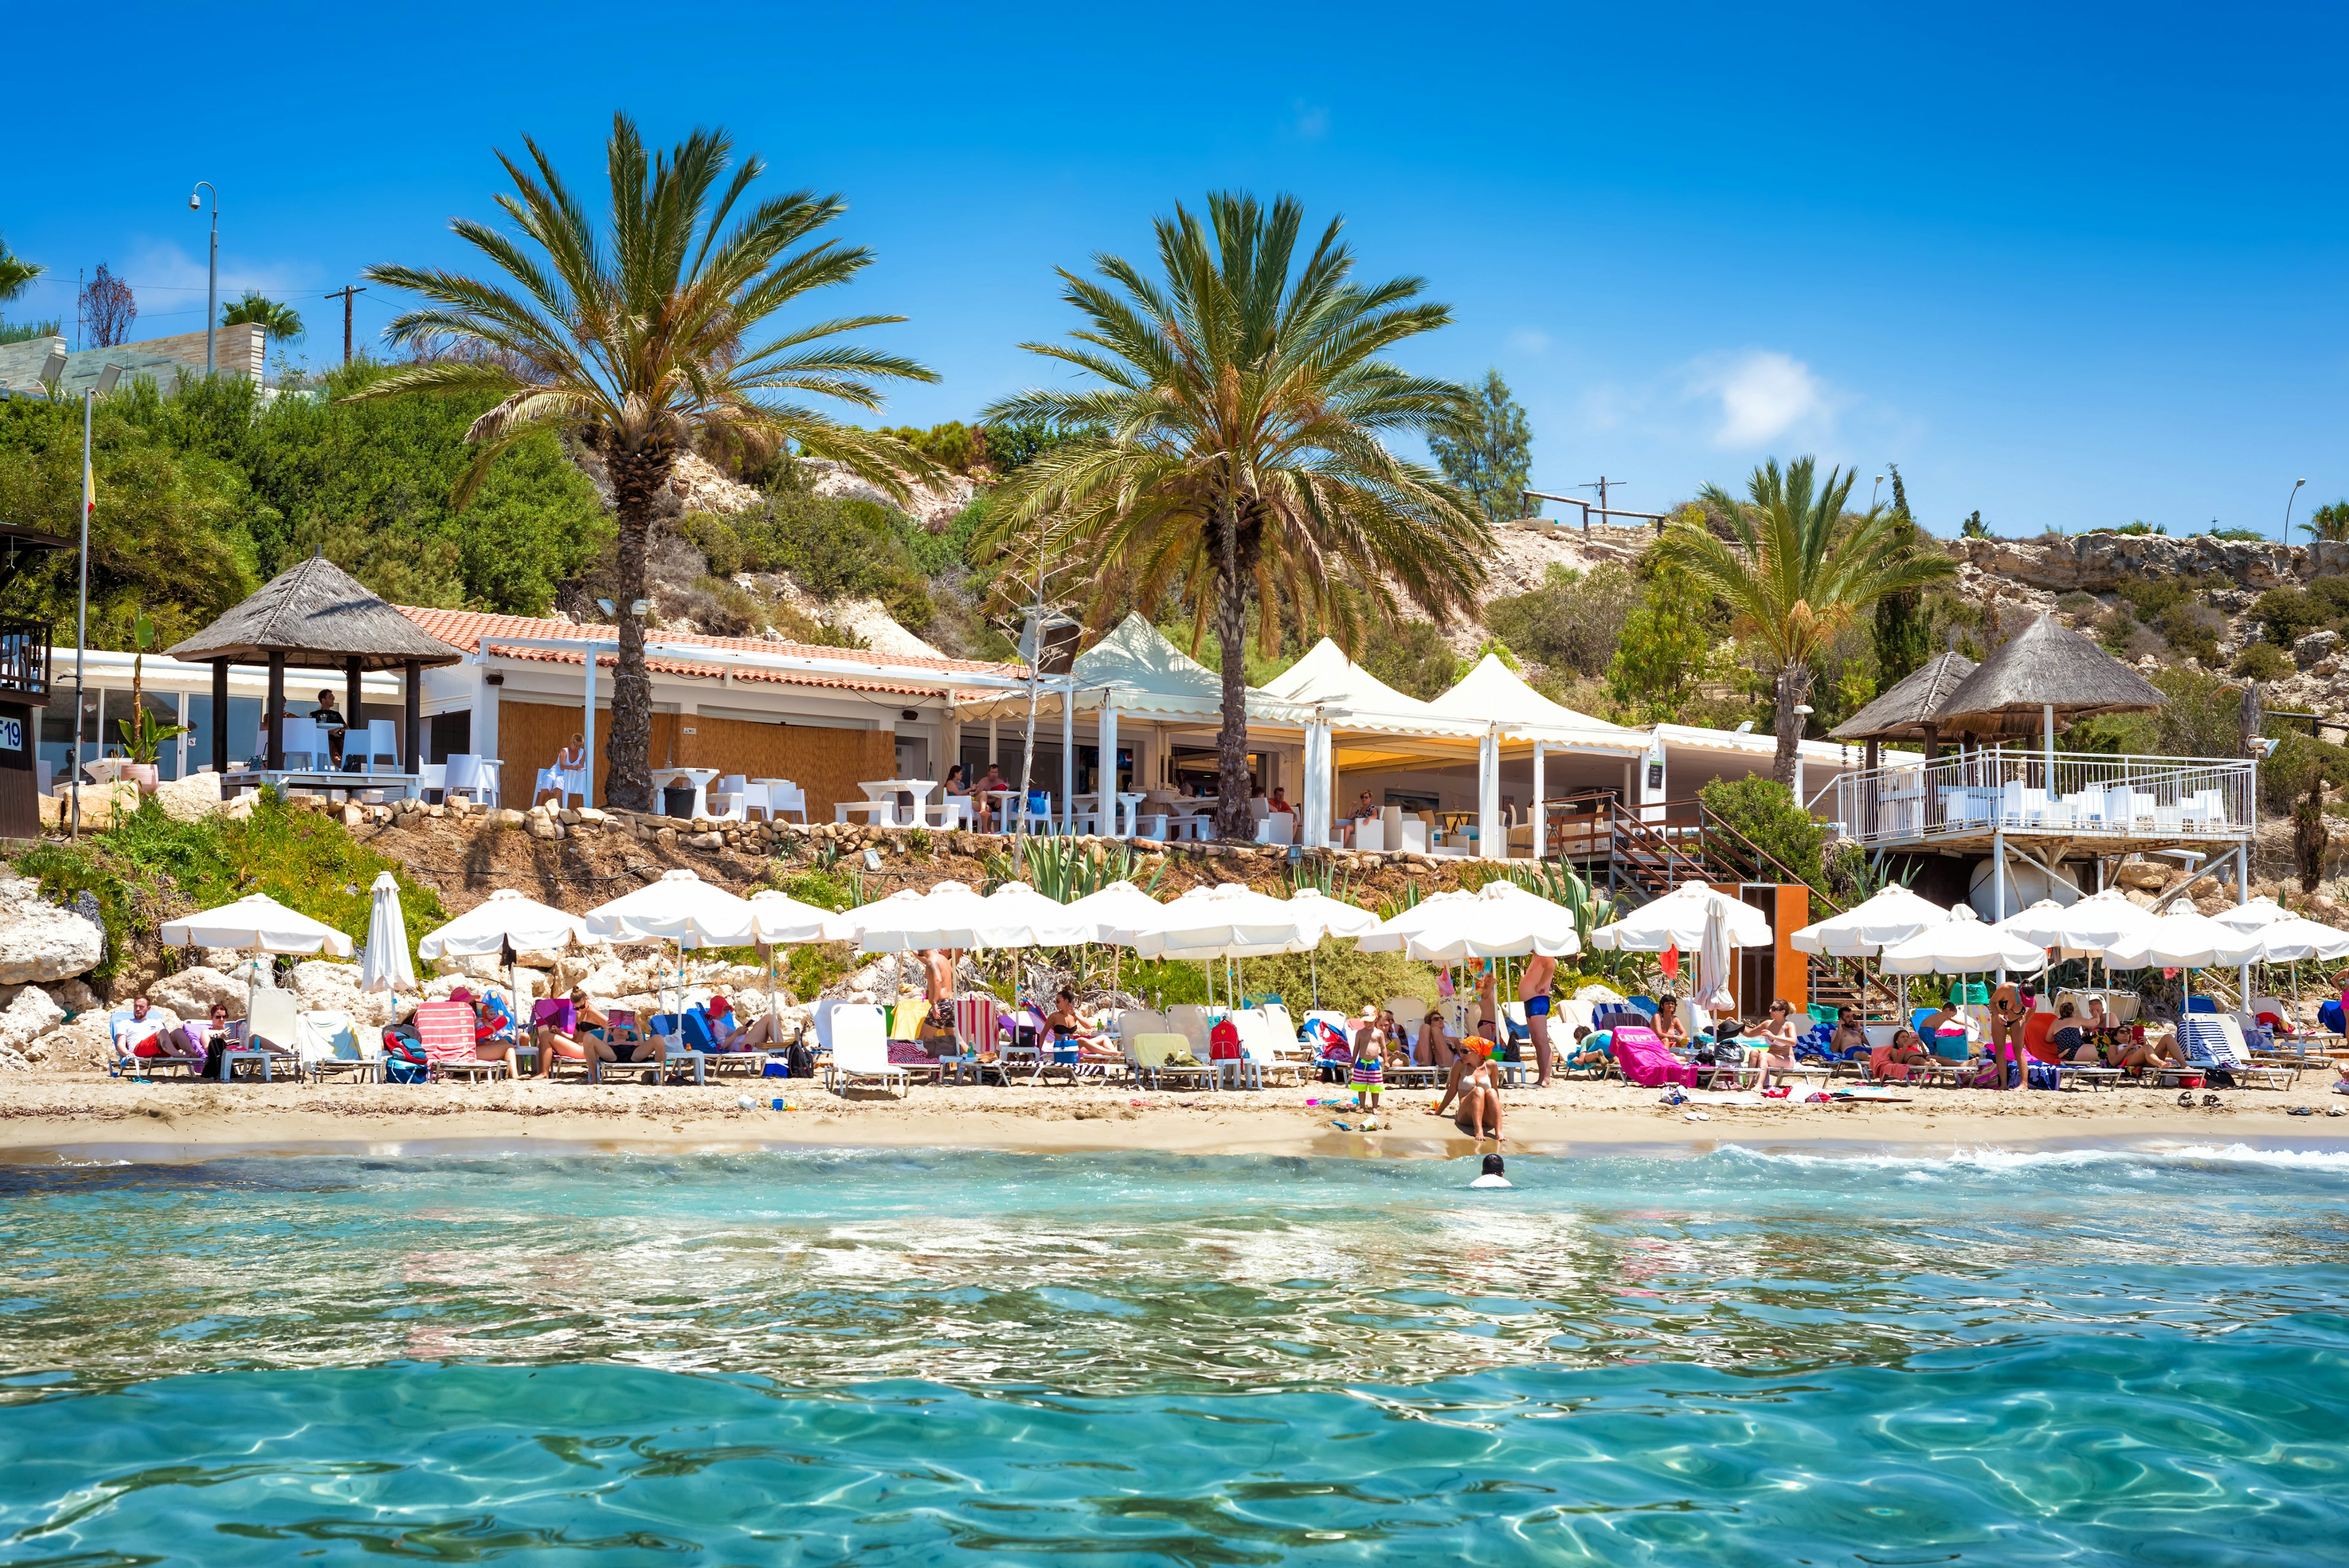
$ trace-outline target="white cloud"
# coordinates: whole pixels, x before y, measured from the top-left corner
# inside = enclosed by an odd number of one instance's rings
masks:
[[[1528,355],[1540,355],[1549,347],[1551,340],[1549,335],[1537,329],[1527,327],[1520,327],[1510,331],[1506,340],[1506,347],[1512,351]]]
[[[1699,362],[1691,381],[1692,395],[1718,401],[1720,421],[1711,438],[1715,447],[1736,450],[1764,446],[1795,431],[1823,437],[1833,424],[1837,400],[1830,388],[1803,362],[1774,350],[1753,350],[1734,357]]]
[[[1295,101],[1290,130],[1300,140],[1319,140],[1327,137],[1330,127],[1330,112],[1327,105],[1309,105],[1301,99]]]

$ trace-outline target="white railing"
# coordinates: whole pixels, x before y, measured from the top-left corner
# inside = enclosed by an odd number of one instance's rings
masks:
[[[2251,832],[2256,768],[2251,761],[2067,753],[2046,754],[2002,749],[1853,773],[1837,782],[1836,817],[1846,832],[1864,844],[1902,843],[2000,832],[2029,836],[2240,839]]]

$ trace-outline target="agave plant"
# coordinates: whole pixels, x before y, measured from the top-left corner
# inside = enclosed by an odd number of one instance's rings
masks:
[[[1069,903],[1121,881],[1133,881],[1143,892],[1154,894],[1166,870],[1163,860],[1145,880],[1137,878],[1138,858],[1130,846],[1103,846],[1078,845],[1074,840],[1040,837],[1024,845],[1024,859],[1008,852],[989,852],[981,857],[984,893],[991,893],[1009,882],[1022,881],[1057,902]]]

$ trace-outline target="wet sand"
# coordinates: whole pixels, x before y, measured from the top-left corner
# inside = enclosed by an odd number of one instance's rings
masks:
[[[1460,1158],[1487,1149],[1429,1114],[1433,1090],[1391,1091],[1376,1131],[1341,1130],[1333,1123],[1360,1124],[1350,1105],[1308,1107],[1307,1099],[1340,1097],[1334,1085],[1180,1093],[1123,1086],[916,1086],[905,1098],[874,1090],[837,1096],[811,1081],[731,1078],[699,1087],[651,1087],[637,1084],[222,1085],[58,1077],[14,1083],[0,1113],[0,1158],[197,1158],[226,1153],[370,1152],[389,1156],[518,1147],[685,1151],[793,1146],[968,1147],[1056,1152],[1150,1150],[1195,1154],[1306,1154],[1375,1158]],[[2217,1109],[2178,1107],[2177,1091],[2035,1092],[1917,1089],[1907,1103],[1738,1103],[1702,1096],[1666,1107],[1656,1090],[1587,1083],[1508,1092],[1506,1152],[1549,1154],[1708,1149],[1715,1147],[1942,1149],[2281,1138],[2349,1148],[2349,1118],[2324,1115],[2349,1101],[2312,1073],[2291,1091],[2228,1091]]]

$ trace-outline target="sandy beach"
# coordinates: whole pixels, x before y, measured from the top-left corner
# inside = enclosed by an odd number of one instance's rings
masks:
[[[867,1090],[844,1098],[807,1081],[732,1079],[696,1088],[571,1083],[407,1085],[156,1083],[64,1079],[21,1084],[0,1113],[0,1158],[197,1158],[225,1153],[369,1152],[419,1155],[473,1147],[701,1150],[798,1145],[983,1148],[1057,1152],[1143,1149],[1195,1154],[1315,1155],[1368,1158],[1459,1158],[1485,1149],[1429,1114],[1433,1091],[1391,1093],[1377,1131],[1361,1131],[1350,1106],[1308,1106],[1308,1099],[1336,1097],[1334,1087],[1179,1093],[1116,1086],[917,1086],[905,1098]],[[2179,1108],[2176,1091],[2016,1092],[1925,1089],[1906,1103],[1815,1104],[1702,1096],[1669,1107],[1655,1090],[1586,1083],[1509,1094],[1507,1152],[1557,1155],[1643,1147],[1699,1151],[1730,1143],[1754,1147],[1953,1148],[2281,1137],[2349,1147],[2349,1117],[2324,1114],[2349,1104],[2312,1074],[2292,1091],[2225,1093],[2218,1108]]]

